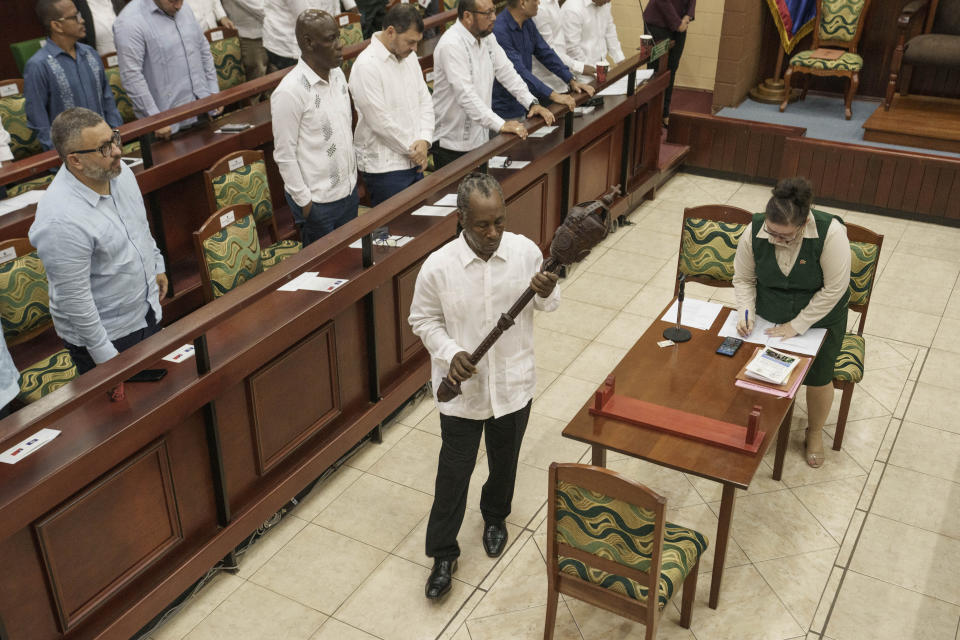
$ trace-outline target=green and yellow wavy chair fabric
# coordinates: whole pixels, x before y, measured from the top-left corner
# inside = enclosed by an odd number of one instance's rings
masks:
[[[25,404],[30,404],[66,384],[78,376],[77,370],[68,351],[64,349],[20,371],[20,391],[17,398]]]
[[[739,240],[745,230],[752,222],[752,213],[740,208],[724,205],[705,205],[685,209],[681,229],[681,235],[677,269],[678,274],[686,274],[688,282],[693,282],[720,287],[731,287],[734,269],[734,260]]]
[[[45,189],[53,180],[53,174],[48,174],[12,185],[6,187],[7,197],[13,197],[32,190]]]
[[[861,20],[868,0],[821,0],[818,34],[820,41],[831,41],[852,42],[857,36]]]
[[[25,99],[22,93],[22,80],[6,80],[0,82],[0,120],[11,139],[10,148],[15,160],[20,160],[42,152],[43,148],[35,131],[29,128],[25,108]]]
[[[112,91],[119,114],[125,123],[131,122],[137,119],[132,102],[122,85],[119,69],[116,65],[116,54],[109,54],[102,57],[105,63],[104,68],[106,77]],[[113,62],[112,66],[107,66],[107,61]]]
[[[225,226],[219,231],[202,241],[203,257],[209,277],[209,281],[213,298],[218,298],[241,284],[262,273],[263,269],[260,247],[255,221],[252,215],[247,215]]]
[[[863,379],[865,370],[866,339],[863,335],[871,295],[877,269],[883,236],[858,225],[847,223],[846,227],[851,253],[851,271],[848,308],[860,314],[857,332],[846,332],[834,366],[834,387],[842,391],[840,407],[834,436],[833,449],[840,450],[844,434],[854,386]]]
[[[863,66],[863,59],[860,55],[853,53],[843,53],[838,59],[832,60],[814,57],[812,51],[804,51],[794,56],[790,60],[790,65],[803,67],[811,69],[816,69],[840,71],[859,71]]]
[[[339,36],[342,46],[345,47],[363,42],[362,19],[359,14],[351,13],[343,13],[336,16],[339,27]],[[349,73],[356,58],[355,56],[342,61],[341,68],[345,75],[349,77]]]
[[[215,28],[205,32],[210,48],[217,74],[219,89],[223,91],[246,82],[245,70],[243,64],[239,36],[235,30],[220,28]]]

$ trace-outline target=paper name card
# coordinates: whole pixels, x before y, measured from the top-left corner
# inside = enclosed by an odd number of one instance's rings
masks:
[[[400,247],[411,241],[414,237],[408,236],[389,235],[386,239],[373,241],[373,246],[379,246]],[[349,248],[356,249],[362,249],[362,238],[355,241],[349,245]]]
[[[242,156],[239,156],[228,161],[228,171],[234,171],[239,169],[244,166],[244,160]]]
[[[316,275],[304,280],[300,283],[300,289],[324,292],[332,292],[347,282],[347,279],[331,278]]]
[[[503,169],[519,169],[528,165],[530,161],[524,161],[512,160],[507,157],[499,156],[493,156],[488,162],[490,168]]]
[[[111,55],[107,57],[107,67],[117,67],[118,65],[118,56],[116,55]]]
[[[339,25],[342,26],[349,24],[349,16],[343,15],[339,17]]]
[[[11,83],[0,86],[0,97],[7,97],[19,93],[19,89],[15,83]]]
[[[233,210],[231,210],[221,215],[219,221],[222,229],[235,221],[235,215]]]
[[[0,462],[8,464],[14,464],[18,462],[57,437],[61,433],[59,430],[44,428],[0,454]]]
[[[444,217],[457,211],[457,207],[446,206],[426,205],[414,211],[411,215],[418,216],[429,216]]]
[[[546,136],[554,132],[559,127],[555,126],[545,126],[533,132],[528,134],[528,138],[541,138]]]
[[[317,276],[319,272],[303,272],[277,289],[280,291],[297,291],[300,287],[300,283],[310,278]]]
[[[211,41],[215,42],[220,41],[224,39],[224,35],[223,31],[217,30],[210,34]]]
[[[0,251],[0,264],[8,262],[16,258],[16,251],[14,247],[8,247]]]
[[[456,193],[451,193],[445,195],[433,204],[436,206],[450,206],[454,207],[458,206]]]
[[[195,348],[193,344],[185,344],[174,351],[161,358],[165,361],[176,363],[182,362],[194,356]]]
[[[434,75],[435,75],[433,71],[429,71],[424,74],[424,78],[426,82],[432,82],[434,79]]]

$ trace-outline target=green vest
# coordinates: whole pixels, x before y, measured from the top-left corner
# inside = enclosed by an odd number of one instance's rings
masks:
[[[804,238],[796,261],[788,276],[783,274],[776,259],[775,246],[766,239],[758,239],[757,235],[764,224],[766,214],[754,214],[752,226],[752,245],[756,269],[757,286],[756,312],[759,316],[778,324],[789,322],[805,308],[815,293],[823,287],[823,274],[820,262],[824,242],[830,223],[835,218],[843,224],[842,218],[811,209],[817,228],[818,238]],[[845,318],[849,295],[849,289],[829,313],[812,326],[816,327],[827,327]]]

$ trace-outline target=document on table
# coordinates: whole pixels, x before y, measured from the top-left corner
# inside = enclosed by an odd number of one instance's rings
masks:
[[[489,159],[488,164],[490,168],[501,169],[519,169],[528,165],[529,161],[510,160],[508,157],[500,156],[494,156]],[[504,164],[509,161],[509,166]]]
[[[627,95],[628,75],[623,77],[611,85],[602,90],[595,95],[599,96],[604,96]],[[635,86],[638,86],[653,76],[654,69],[646,69],[644,70],[637,70],[636,75],[636,82]]]
[[[414,239],[410,236],[389,235],[387,238],[380,240],[374,240],[373,243],[376,246],[400,247]],[[362,238],[350,244],[348,248],[358,249],[362,249]]]
[[[435,202],[433,206],[450,206],[457,207],[457,194],[455,193],[445,194],[439,201]]]
[[[347,279],[337,278],[331,278],[319,276],[317,272],[304,272],[282,286],[277,290],[286,291],[308,290],[326,292],[331,292],[348,281]]]
[[[708,330],[722,309],[722,304],[688,298],[685,298],[682,311],[681,325],[703,330]],[[660,320],[676,324],[678,301],[675,301]]]
[[[550,134],[555,131],[559,127],[555,126],[544,126],[537,130],[528,134],[528,138],[541,138],[546,136]]]
[[[312,277],[316,277],[319,272],[305,272],[300,274],[288,282],[278,288],[279,291],[297,291],[300,287],[301,283]]]
[[[412,212],[412,215],[417,216],[429,216],[444,217],[456,211],[457,210],[456,206],[447,206],[425,205]]]
[[[0,215],[6,214],[26,207],[32,204],[38,203],[45,193],[45,190],[39,189],[35,189],[23,193],[0,201]]]
[[[8,464],[14,464],[18,462],[57,437],[61,432],[55,429],[44,428],[0,454],[0,462]]]
[[[816,355],[826,333],[826,329],[818,328],[813,328],[800,335],[787,339],[767,336],[765,331],[778,325],[756,315],[753,332],[746,337],[739,335],[736,329],[738,315],[738,311],[730,311],[718,335],[722,337],[735,337],[740,338],[747,342],[764,345],[777,349],[808,355]]]

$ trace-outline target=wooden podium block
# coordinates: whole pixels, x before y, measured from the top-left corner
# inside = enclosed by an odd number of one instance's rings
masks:
[[[748,417],[747,425],[739,425],[694,414],[615,394],[615,378],[611,375],[606,380],[603,386],[595,392],[594,403],[589,410],[592,415],[611,418],[737,451],[757,454],[766,433],[759,429],[760,406],[755,405]]]

